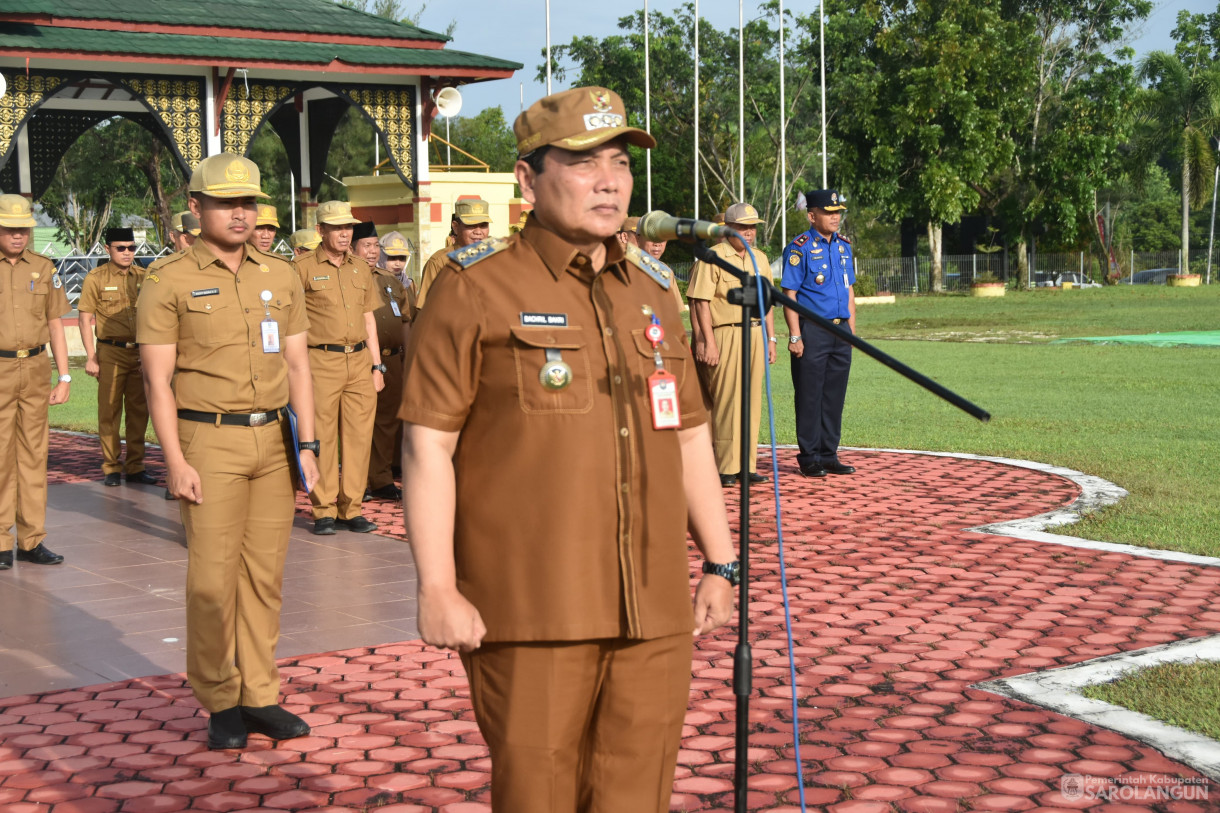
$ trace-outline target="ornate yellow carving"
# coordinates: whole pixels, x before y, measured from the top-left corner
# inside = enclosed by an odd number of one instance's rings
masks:
[[[221,138],[224,151],[245,156],[255,133],[267,114],[286,98],[296,92],[296,88],[286,85],[251,80],[247,83],[235,79],[228,90],[221,119]]]
[[[63,78],[55,75],[32,73],[28,75],[15,72],[10,75],[7,94],[0,99],[0,156],[7,154],[17,134],[19,128],[31,109],[42,102],[43,98],[55,92],[63,82]]]
[[[367,113],[382,133],[391,156],[400,174],[407,183],[414,184],[412,157],[414,152],[413,131],[414,100],[412,90],[405,88],[357,88],[345,90],[347,96]]]
[[[192,168],[204,158],[203,127],[203,84],[201,80],[191,79],[161,79],[135,78],[123,80],[130,88],[143,96],[145,102],[169,132],[172,139],[187,166]]]

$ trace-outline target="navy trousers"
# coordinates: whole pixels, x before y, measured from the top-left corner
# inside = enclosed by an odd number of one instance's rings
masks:
[[[851,364],[851,346],[812,323],[802,320],[801,328],[804,350],[800,357],[791,356],[791,368],[795,394],[796,426],[799,446],[798,463],[803,468],[826,464],[835,461],[841,435],[842,415]],[[849,329],[845,321],[840,327]]]

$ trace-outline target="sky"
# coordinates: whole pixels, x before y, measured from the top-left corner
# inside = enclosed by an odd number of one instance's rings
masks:
[[[463,103],[460,115],[473,115],[487,107],[500,105],[510,123],[521,109],[522,82],[525,106],[545,95],[545,84],[534,81],[546,40],[545,0],[464,0],[460,3],[428,0],[420,21],[422,27],[441,32],[456,18],[457,25],[450,48],[521,62],[525,67],[511,79],[474,84],[462,88]],[[575,36],[592,35],[602,37],[618,33],[617,20],[643,7],[643,0],[637,3],[620,0],[601,1],[551,0],[551,45],[567,43]],[[1216,0],[1159,0],[1131,43],[1139,56],[1153,50],[1172,50],[1171,32],[1179,10],[1186,9],[1194,13],[1209,13],[1217,9]],[[700,18],[722,30],[737,27],[739,0],[699,0]],[[650,0],[648,9],[672,16],[680,0]],[[816,8],[814,1],[785,0],[785,9],[804,14]],[[744,0],[745,21],[759,17],[757,0]],[[569,83],[552,82],[553,91],[565,89]]]

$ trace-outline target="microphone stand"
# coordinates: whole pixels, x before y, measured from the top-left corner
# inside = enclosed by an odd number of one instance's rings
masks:
[[[692,252],[696,259],[723,269],[739,280],[743,286],[728,291],[728,302],[741,306],[741,367],[740,454],[739,561],[740,565],[738,642],[734,651],[733,689],[736,700],[735,715],[735,758],[734,789],[735,813],[747,813],[747,759],[749,724],[749,703],[752,692],[752,652],[749,640],[749,580],[750,486],[747,462],[753,453],[748,439],[751,435],[750,390],[752,322],[755,313],[761,321],[773,305],[778,304],[796,311],[800,316],[864,352],[919,385],[983,422],[991,419],[988,412],[925,376],[785,295],[766,278],[762,278],[762,298],[760,302],[757,278],[754,274],[739,270],[710,250],[701,240],[692,242]]]

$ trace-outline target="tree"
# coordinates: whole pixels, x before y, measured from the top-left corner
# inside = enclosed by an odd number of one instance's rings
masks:
[[[1189,273],[1189,220],[1191,207],[1200,207],[1211,197],[1208,186],[1216,166],[1210,140],[1220,124],[1220,68],[1214,62],[1188,61],[1163,51],[1156,51],[1149,54],[1139,66],[1139,77],[1149,85],[1142,97],[1142,117],[1137,138],[1137,149],[1146,156],[1155,157],[1163,145],[1173,145],[1164,151],[1180,164],[1182,273]]]
[[[502,108],[498,106],[485,109],[472,117],[454,117],[450,123],[450,143],[488,164],[491,172],[512,172],[516,162],[516,139],[510,126],[506,121]],[[443,145],[438,144],[434,147],[439,153],[443,153]],[[462,163],[456,155],[455,162]]]

